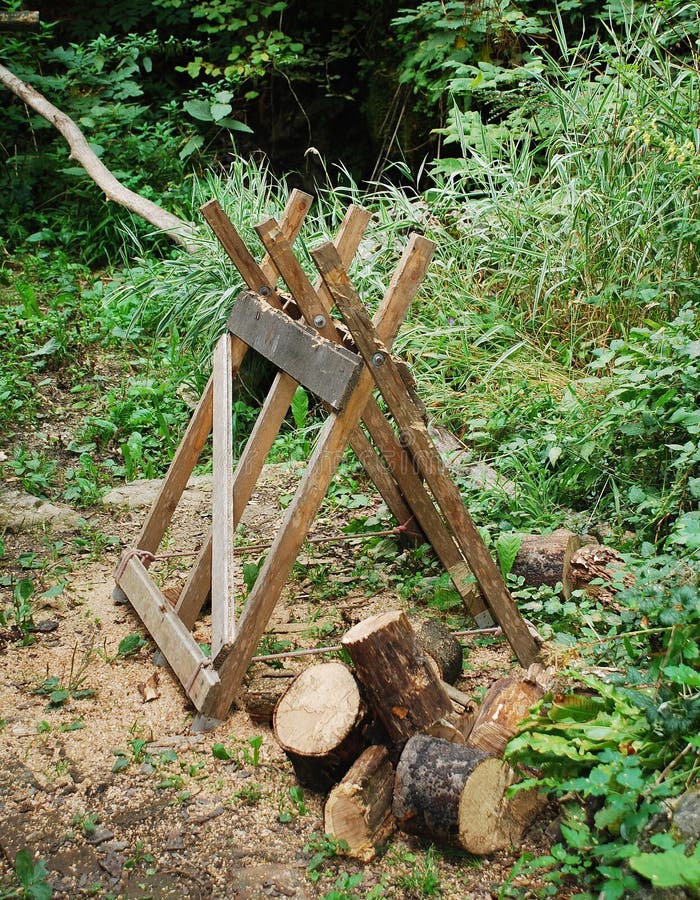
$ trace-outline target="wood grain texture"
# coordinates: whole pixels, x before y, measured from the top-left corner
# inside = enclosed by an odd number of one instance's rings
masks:
[[[276,740],[292,762],[298,779],[304,784],[317,790],[326,790],[342,777],[365,746],[363,731],[367,710],[354,675],[343,663],[335,661],[309,666],[298,675],[281,698],[274,711],[273,728]]]
[[[127,563],[120,582],[145,627],[153,638],[198,711],[213,703],[220,686],[219,678],[211,663],[170,604],[155,585],[146,569],[138,558],[132,557]]]
[[[242,292],[238,297],[227,323],[228,330],[243,340],[253,349],[333,408],[339,411],[356,383],[362,363],[358,356],[337,343],[323,338],[315,329],[290,319],[284,312],[276,310],[252,293]]]
[[[394,771],[386,748],[378,745],[366,748],[343,778],[329,793],[324,809],[324,831],[347,845],[344,854],[367,863],[376,857],[377,852],[389,839],[395,829],[395,822],[391,809],[393,789]]]
[[[214,353],[213,372],[214,389],[213,418],[212,561],[211,593],[212,597],[211,652],[215,662],[221,652],[228,652],[235,637],[234,572],[233,536],[234,528],[233,505],[233,446],[232,423],[233,394],[231,348],[231,336],[226,333],[219,339]]]

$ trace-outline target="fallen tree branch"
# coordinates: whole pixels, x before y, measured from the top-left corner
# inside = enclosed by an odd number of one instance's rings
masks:
[[[0,30],[18,30],[35,28],[39,26],[40,16],[38,11],[27,11],[22,10],[14,11],[0,12]]]
[[[126,187],[112,174],[91,149],[83,133],[72,119],[52,104],[40,93],[13,74],[10,70],[0,64],[0,82],[57,129],[66,140],[70,148],[69,158],[79,163],[90,177],[104,193],[108,201],[113,201],[124,207],[168,235],[173,241],[191,251],[196,233],[192,225]]]

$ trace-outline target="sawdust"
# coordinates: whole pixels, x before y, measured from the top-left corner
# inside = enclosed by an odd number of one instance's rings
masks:
[[[45,862],[54,897],[189,897],[193,898],[322,897],[350,876],[363,875],[349,896],[365,896],[381,882],[392,897],[420,896],[428,845],[398,834],[385,854],[367,866],[338,856],[323,860],[316,872],[306,872],[314,852],[304,848],[323,834],[323,796],[298,789],[291,766],[268,729],[238,709],[215,730],[201,735],[189,732],[194,711],[170,670],[153,665],[154,646],[131,609],[112,601],[113,571],[122,548],[133,545],[144,517],[144,508],[126,507],[92,515],[90,527],[119,539],[94,558],[77,559],[63,594],[46,598],[34,621],[58,623],[54,629],[34,634],[34,643],[23,647],[9,628],[0,635],[4,643],[0,700],[2,769],[0,773],[0,839],[3,885],[12,884],[12,862],[22,848]],[[379,585],[374,593],[356,584],[349,545],[308,546],[304,550],[305,561],[286,590],[270,625],[271,637],[300,647],[335,641],[348,626],[375,612],[405,604],[389,584]],[[458,852],[438,855],[436,865],[443,897],[494,898],[521,851],[543,852],[546,817],[533,828],[523,847],[479,861]],[[241,543],[268,542],[296,477],[294,468],[269,471],[246,514]],[[513,665],[506,644],[495,642],[470,649],[459,689],[474,695]],[[199,549],[209,527],[209,511],[198,502],[182,506],[164,543],[163,552]],[[192,558],[174,556],[157,564],[163,586],[181,584]],[[15,558],[23,549],[41,552],[46,532],[5,536],[7,558]],[[314,530],[335,531],[348,513],[330,509]],[[127,656],[119,653],[120,641],[138,632],[146,643]],[[313,577],[319,570],[333,590],[331,599],[319,601]],[[196,637],[207,640],[206,616],[196,625]],[[50,687],[68,694],[52,705]],[[313,659],[286,663],[294,671]]]

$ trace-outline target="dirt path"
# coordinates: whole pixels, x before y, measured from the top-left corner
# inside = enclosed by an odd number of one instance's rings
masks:
[[[36,634],[32,646],[23,647],[5,631],[0,699],[2,769],[0,773],[0,846],[2,850],[2,885],[12,885],[15,854],[25,849],[45,864],[54,896],[238,898],[279,897],[497,897],[523,847],[491,859],[477,860],[465,854],[429,851],[427,845],[398,834],[385,854],[367,866],[334,855],[323,838],[322,797],[298,788],[291,766],[266,727],[252,722],[245,711],[236,711],[212,733],[190,734],[193,710],[169,669],[153,666],[154,647],[130,608],[112,602],[112,573],[122,547],[132,543],[143,518],[144,508],[120,508],[91,517],[92,533],[118,537],[93,559],[75,560],[62,594],[44,599],[34,621],[55,623],[55,630]],[[347,546],[310,548],[306,566],[300,566],[273,619],[270,640],[293,642],[297,646],[334,642],[350,624],[381,609],[404,604],[386,583],[373,592],[354,580],[352,555]],[[265,540],[279,517],[291,474],[271,471],[246,520],[245,542]],[[504,644],[470,651],[461,688],[471,693],[511,666]],[[171,546],[196,545],[207,531],[206,485],[200,486],[169,536]],[[77,534],[49,535],[35,532],[5,536],[6,561],[23,553],[63,553]],[[162,570],[164,584],[181,582],[187,563],[171,559]],[[138,632],[146,643],[129,655],[119,654],[120,641]],[[347,513],[330,511],[317,527],[333,530]],[[540,824],[533,829],[528,846],[535,854],[544,848]],[[206,640],[206,620],[197,625]]]

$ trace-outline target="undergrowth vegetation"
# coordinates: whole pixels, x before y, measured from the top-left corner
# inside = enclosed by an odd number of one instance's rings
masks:
[[[424,2],[394,21],[408,49],[402,76],[431,105],[449,99],[438,127],[445,152],[416,174],[399,162],[366,190],[341,168],[334,188],[320,192],[296,245],[308,274],[314,274],[309,250],[336,234],[348,203],[367,205],[374,215],[349,273],[371,308],[378,303],[411,230],[418,230],[438,244],[429,274],[395,346],[415,373],[431,419],[451,428],[467,449],[456,472],[470,510],[494,554],[517,532],[551,530],[560,525],[601,533],[624,554],[628,576],[611,608],[580,593],[564,602],[555,591],[533,592],[511,577],[512,593],[569,670],[571,693],[546,698],[510,746],[510,759],[564,807],[560,836],[546,858],[522,859],[517,874],[537,875],[543,896],[621,897],[632,894],[661,870],[666,885],[700,889],[698,851],[653,828],[664,804],[697,781],[700,719],[698,556],[700,552],[700,323],[698,319],[700,139],[697,8],[676,2],[607,6],[593,33],[573,40],[576,3],[549,23],[529,7],[511,26],[518,40],[497,58],[475,52],[473,43],[489,33],[475,18],[454,37],[461,4]],[[73,220],[56,219],[47,204],[25,221],[27,197],[11,196],[17,218],[6,238],[28,237],[33,254],[4,256],[0,273],[0,465],[4,479],[34,494],[89,509],[114,482],[164,474],[208,374],[210,351],[243,284],[217,240],[200,224],[195,252],[167,250],[139,225],[123,241],[130,261],[117,271],[95,273],[84,264],[104,260],[123,228],[110,211],[95,221],[92,187],[84,187],[86,202]],[[225,167],[197,170],[204,139],[165,116],[157,124],[137,105],[138,73],[154,48],[137,39],[61,50],[80,86],[82,126],[92,122],[141,168],[129,184],[197,222],[199,204],[216,197],[249,245],[263,255],[252,225],[283,210],[289,188],[260,162],[234,154]],[[424,549],[405,556],[394,586],[452,621],[460,605]],[[275,461],[303,459],[311,449],[323,411],[302,390],[271,453]],[[235,447],[244,443],[271,377],[267,367],[248,360],[235,399]],[[26,577],[0,581],[10,593],[1,624],[14,621],[29,638],[34,581]],[[350,464],[329,506],[349,510],[363,491],[357,470]],[[212,127],[231,114],[230,103],[201,87],[188,99],[208,107]],[[376,540],[357,569],[358,582],[371,586],[383,549]],[[467,462],[487,464],[490,478],[478,485],[463,470]],[[55,190],[69,193],[76,173],[65,168]],[[39,163],[16,152],[11,163],[18,169]],[[82,242],[82,264],[65,253]],[[33,191],[45,190],[45,174],[31,181]],[[298,51],[283,35],[280,44],[291,57]],[[335,586],[323,583],[323,599],[333,599]],[[519,896],[513,879],[501,896]],[[87,103],[91,84],[99,101]],[[384,524],[370,519],[357,530]]]

